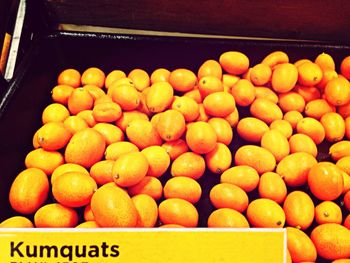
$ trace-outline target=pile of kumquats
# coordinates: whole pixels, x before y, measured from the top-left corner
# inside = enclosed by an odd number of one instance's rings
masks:
[[[57,84],[52,90],[52,103],[42,111],[42,125],[33,136],[33,149],[25,158],[26,169],[20,172],[14,180],[9,193],[10,205],[19,214],[2,222],[1,227],[197,227],[201,212],[198,208],[198,200],[207,199],[213,208],[205,219],[207,227],[236,227],[287,228],[288,262],[314,262],[319,258],[337,262],[350,262],[350,57],[345,57],[337,67],[329,54],[323,53],[314,58],[291,61],[285,52],[276,51],[269,54],[258,64],[250,65],[248,56],[238,51],[229,51],[222,54],[218,60],[207,60],[195,72],[181,67],[171,71],[161,67],[149,73],[142,69],[135,69],[126,73],[118,69],[106,74],[100,68],[92,67],[82,72],[68,68],[58,75]],[[202,181],[204,176],[217,177],[217,182],[204,195]],[[325,152],[320,158],[320,145],[328,145]],[[237,137],[242,144],[234,150],[234,142]]]

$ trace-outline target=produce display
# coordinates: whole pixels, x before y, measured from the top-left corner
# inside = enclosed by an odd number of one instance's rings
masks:
[[[320,259],[335,262],[349,262],[350,250],[350,56],[344,57],[338,66],[330,54],[322,53],[315,57],[290,61],[288,54],[282,51],[270,52],[260,63],[253,65],[245,54],[239,51],[226,51],[219,58],[205,60],[196,71],[184,68],[171,69],[159,68],[150,73],[138,67],[129,72],[117,69],[107,73],[96,67],[91,67],[82,72],[71,68],[58,72],[57,85],[51,91],[52,102],[42,111],[42,124],[33,135],[33,147],[24,160],[26,169],[22,170],[13,181],[9,194],[9,202],[17,215],[0,222],[0,227],[72,227],[87,228],[110,227],[188,227],[287,228],[288,262],[315,262]]]

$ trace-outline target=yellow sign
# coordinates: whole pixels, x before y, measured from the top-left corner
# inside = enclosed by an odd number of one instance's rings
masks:
[[[212,263],[217,262],[224,263],[228,262],[251,263],[281,263],[286,262],[286,233],[284,229],[214,229],[201,228],[197,229],[156,229],[77,229],[6,229],[0,231],[0,263],[146,263],[150,262],[155,263]]]

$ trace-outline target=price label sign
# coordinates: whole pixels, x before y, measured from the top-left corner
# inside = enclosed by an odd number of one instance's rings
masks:
[[[51,229],[8,229],[0,231],[0,263],[130,263],[134,262],[141,263],[178,263],[189,262],[193,263],[218,262],[223,263],[228,262],[281,263],[286,262],[286,233],[284,229],[207,229],[203,228],[195,229],[167,229],[162,229]]]

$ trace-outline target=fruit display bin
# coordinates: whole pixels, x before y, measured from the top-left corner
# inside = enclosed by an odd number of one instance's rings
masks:
[[[165,68],[171,71],[178,68],[184,68],[189,69],[196,73],[203,62],[209,59],[219,60],[220,55],[227,51],[238,51],[244,53],[249,59],[250,65],[258,64],[271,52],[279,50],[287,53],[292,63],[303,58],[314,60],[320,53],[325,52],[333,57],[339,73],[339,65],[345,57],[350,55],[350,47],[349,42],[343,42],[338,38],[336,42],[325,41],[327,34],[323,34],[319,41],[308,40],[266,39],[239,37],[230,38],[222,36],[209,37],[208,35],[194,36],[172,36],[91,32],[52,29],[50,24],[49,28],[37,27],[37,21],[29,21],[30,26],[34,25],[40,32],[35,32],[33,40],[28,41],[31,32],[23,32],[25,37],[20,46],[19,59],[14,76],[9,82],[1,81],[0,98],[0,163],[2,180],[0,186],[0,222],[12,216],[19,215],[11,207],[9,201],[9,190],[14,179],[25,167],[24,161],[26,156],[33,148],[33,135],[42,124],[41,115],[44,108],[52,102],[51,91],[57,84],[58,74],[65,69],[73,68],[81,72],[90,67],[98,67],[107,74],[113,70],[118,69],[127,73],[136,68],[142,69],[151,74],[156,68]],[[207,231],[212,231],[206,229],[208,217],[215,208],[210,202],[209,193],[213,186],[220,182],[220,175],[207,171],[198,181],[202,188],[202,195],[200,201],[195,205],[199,213],[198,232],[198,236],[202,236]],[[318,146],[318,161],[332,161],[328,153],[330,143],[324,142]],[[234,129],[233,141],[229,146],[233,156],[240,146],[253,143],[242,140]],[[152,238],[157,231],[172,232],[154,229],[150,230],[132,229],[129,233],[143,232],[143,239]],[[97,230],[87,231],[89,233],[94,231],[105,234],[105,240],[113,240],[113,230]],[[240,118],[250,116],[249,107],[238,107]],[[38,238],[37,234],[47,234],[56,233],[61,230],[53,230],[45,229],[28,238]],[[67,238],[57,243],[64,244],[69,238],[73,239],[80,234],[74,231],[67,233]],[[171,176],[170,169],[158,179],[164,184]],[[344,218],[348,213],[342,204],[342,197],[334,201],[342,207]],[[299,188],[289,188],[288,192],[298,189],[310,193],[306,185]],[[79,222],[83,222],[83,208],[77,208],[80,218]],[[226,242],[225,229],[217,242]],[[258,196],[258,191],[249,192],[249,198],[253,199]],[[55,201],[51,193],[45,203],[51,203]],[[24,230],[18,234],[25,236],[31,231]],[[75,22],[81,22],[85,19],[81,16],[76,18]],[[65,19],[73,18],[72,13],[66,13]],[[107,20],[109,26],[114,26],[113,20]],[[329,262],[319,257],[316,262]],[[32,12],[29,16],[33,19],[33,6],[29,6]],[[224,26],[225,33],[229,32],[231,28]],[[170,231],[178,233],[182,231],[174,229]],[[269,29],[269,38],[274,33]],[[27,215],[32,221],[34,215]],[[180,237],[173,242],[181,242]],[[315,199],[315,205],[321,201]],[[158,29],[169,29],[161,26]],[[124,239],[131,237],[125,234]],[[257,33],[253,29],[250,34]],[[43,1],[48,3],[57,1]],[[311,228],[305,232],[310,233]],[[64,10],[58,5],[58,9]],[[103,238],[97,240],[102,242]],[[97,237],[86,235],[92,238]],[[162,241],[166,243],[166,238]]]
[[[0,149],[2,158],[0,160],[3,181],[1,185],[1,196],[0,200],[2,209],[0,219],[4,219],[13,213],[9,206],[8,197],[9,188],[14,178],[24,167],[24,160],[27,153],[33,148],[32,143],[33,134],[41,125],[41,114],[44,108],[52,102],[50,90],[56,85],[58,73],[67,68],[75,68],[82,72],[86,68],[94,66],[101,68],[105,72],[109,72],[116,68],[128,72],[135,68],[141,68],[149,72],[161,66],[170,70],[182,67],[196,71],[203,62],[208,59],[217,59],[224,52],[230,50],[237,50],[246,54],[250,59],[252,65],[258,63],[269,53],[276,50],[282,50],[288,53],[291,61],[301,58],[313,58],[324,51],[332,55],[338,66],[341,59],[350,53],[350,47],[330,44],[324,44],[283,42],[213,39],[161,37],[72,32],[58,32],[48,35],[39,40],[29,51],[18,69],[16,77],[10,82],[1,99],[0,109],[1,125],[0,133],[2,140]],[[205,197],[210,186],[219,181],[219,176],[208,173],[201,179],[208,188],[203,191]],[[237,148],[246,142],[235,135],[231,147],[233,154]],[[200,226],[204,225],[209,212],[207,200],[201,200],[206,203],[201,208],[205,214],[200,220]],[[319,157],[324,159],[328,152],[327,143],[320,145],[321,150]],[[240,107],[241,118],[249,114],[246,108]]]
[[[45,35],[34,44],[27,53],[19,66],[15,77],[11,81],[1,97],[0,112],[0,135],[1,139],[0,156],[0,163],[2,179],[0,186],[0,204],[1,208],[0,221],[15,215],[9,204],[8,197],[11,184],[17,174],[25,168],[24,161],[26,154],[33,149],[32,142],[33,134],[41,125],[41,114],[44,108],[52,101],[50,91],[56,85],[58,73],[67,68],[75,68],[81,72],[89,67],[96,66],[107,72],[118,69],[128,72],[135,68],[141,68],[149,72],[161,66],[170,70],[182,67],[196,71],[203,62],[208,59],[217,59],[223,52],[231,50],[241,51],[248,56],[252,65],[258,63],[269,53],[276,50],[281,50],[287,53],[292,61],[302,58],[312,58],[325,51],[333,57],[338,66],[342,58],[350,53],[350,46],[322,43],[277,41],[239,40],[198,38],[142,36],[95,33],[67,32],[61,31]],[[213,210],[209,197],[209,190],[220,181],[220,176],[207,171],[199,180],[203,188],[202,198],[196,205],[200,214],[199,227],[205,227],[209,215]],[[238,147],[246,143],[236,133],[230,147],[234,155]],[[325,143],[320,146],[319,160],[326,160],[329,145]],[[240,117],[248,116],[249,112],[245,107],[239,107]],[[171,176],[167,173],[160,178],[163,182]],[[53,202],[52,196],[47,202]]]

